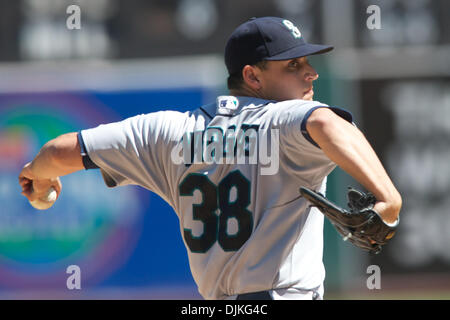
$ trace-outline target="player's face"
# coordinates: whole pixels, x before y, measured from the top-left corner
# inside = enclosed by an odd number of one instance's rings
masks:
[[[306,57],[302,57],[289,60],[275,61],[267,61],[266,67],[263,71],[262,69],[259,77],[261,85],[260,93],[264,96],[265,99],[280,101],[295,99],[312,100],[314,94],[313,87],[313,83],[318,77],[318,75],[314,68],[310,65]]]

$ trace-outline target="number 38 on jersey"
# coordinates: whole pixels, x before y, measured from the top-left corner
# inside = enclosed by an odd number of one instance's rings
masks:
[[[242,174],[239,170],[231,172],[216,185],[205,175],[197,173],[191,173],[180,183],[179,188],[180,196],[193,196],[196,189],[201,193],[202,199],[201,204],[192,204],[192,220],[203,222],[203,230],[202,234],[198,236],[194,236],[192,230],[187,228],[184,229],[184,238],[191,252],[204,253],[208,251],[214,244],[217,241],[224,251],[237,251],[248,239],[252,233],[253,225],[253,217],[251,212],[247,208],[250,203],[250,183]],[[228,231],[229,219],[233,218],[237,223],[237,232],[230,234]],[[235,188],[235,199],[231,202],[230,197],[232,188]]]

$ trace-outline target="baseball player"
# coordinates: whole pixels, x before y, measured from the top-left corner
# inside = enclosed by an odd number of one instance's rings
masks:
[[[217,101],[189,112],[163,111],[132,117],[122,121],[59,136],[45,144],[33,161],[25,165],[19,176],[24,195],[30,200],[41,197],[52,186],[61,193],[60,176],[84,169],[100,168],[107,187],[113,187],[131,184],[139,185],[159,195],[172,206],[179,218],[181,235],[187,250],[191,272],[201,295],[206,299],[322,299],[324,291],[323,238],[324,215],[303,197],[299,197],[299,187],[306,187],[325,194],[327,176],[338,164],[377,198],[373,208],[387,224],[396,223],[401,206],[401,197],[365,137],[353,123],[352,115],[347,111],[313,100],[314,90],[313,85],[318,76],[306,57],[331,51],[334,47],[307,43],[298,28],[290,21],[276,17],[251,18],[238,27],[229,38],[225,51],[225,61],[229,74],[229,95],[217,97]]]

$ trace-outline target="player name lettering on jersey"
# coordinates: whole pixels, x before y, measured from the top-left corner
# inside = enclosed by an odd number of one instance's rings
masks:
[[[203,163],[210,164],[249,164],[260,165],[260,171],[261,175],[273,175],[277,173],[279,168],[279,129],[260,130],[259,125],[254,125],[242,124],[240,128],[236,130],[236,126],[230,126],[225,131],[220,127],[208,127],[204,130],[191,132],[186,132],[180,142],[176,145],[172,151],[171,156],[173,162],[178,165],[184,164],[187,166]]]

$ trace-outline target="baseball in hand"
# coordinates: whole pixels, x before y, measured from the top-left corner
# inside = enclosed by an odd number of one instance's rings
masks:
[[[40,198],[33,201],[29,201],[31,205],[35,208],[39,210],[45,210],[51,207],[55,202],[57,197],[57,193],[55,189],[51,186],[47,192],[46,196]]]

